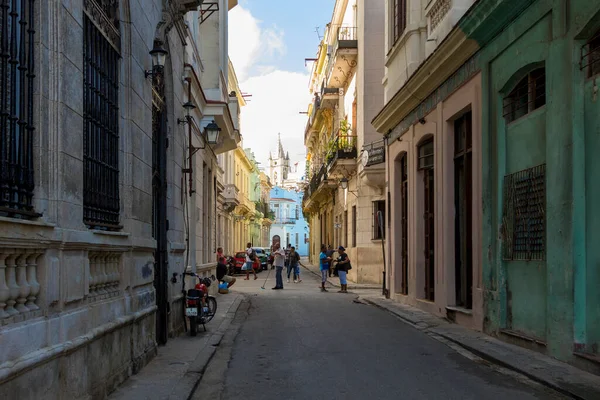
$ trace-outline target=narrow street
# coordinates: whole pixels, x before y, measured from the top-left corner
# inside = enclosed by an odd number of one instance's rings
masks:
[[[495,371],[475,357],[466,356],[406,324],[392,315],[375,307],[355,301],[363,291],[357,290],[345,295],[336,293],[337,288],[331,288],[328,293],[320,293],[316,276],[304,271],[303,282],[286,284],[283,291],[270,290],[274,283],[274,272],[271,273],[264,290],[260,288],[267,274],[264,270],[256,281],[238,280],[233,290],[246,293],[250,299],[250,307],[235,340],[226,338],[220,346],[193,398],[254,399],[399,399],[560,399],[561,395],[527,381]]]

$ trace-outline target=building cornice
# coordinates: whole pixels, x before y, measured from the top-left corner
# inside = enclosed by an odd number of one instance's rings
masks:
[[[462,65],[478,51],[479,47],[476,41],[467,38],[465,34],[459,29],[455,28],[435,51],[426,59],[412,76],[390,100],[371,122],[377,131],[383,134],[387,133],[397,125],[433,91],[442,84]]]

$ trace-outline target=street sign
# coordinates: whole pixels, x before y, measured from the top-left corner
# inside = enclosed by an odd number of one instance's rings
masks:
[[[376,148],[372,148],[368,150],[368,158],[365,166],[368,166],[378,164],[385,162],[385,147],[378,147]]]

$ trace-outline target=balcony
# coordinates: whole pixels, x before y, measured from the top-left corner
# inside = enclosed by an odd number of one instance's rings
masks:
[[[276,217],[274,223],[277,224],[294,224],[297,222],[298,218],[292,217]]]
[[[346,177],[356,169],[357,147],[357,136],[348,134],[338,134],[329,144],[325,160],[328,176],[334,179],[341,179],[342,177]]]
[[[331,88],[344,88],[352,76],[357,65],[358,49],[357,28],[348,26],[333,26],[329,29],[335,30],[335,40],[328,51],[329,61],[328,71],[326,75],[326,87]]]
[[[326,165],[322,165],[318,171],[314,174],[305,189],[302,205],[305,211],[317,210],[320,202],[328,199],[330,194],[330,190],[336,187],[338,183],[328,179],[327,169]]]
[[[233,184],[228,184],[224,186],[223,194],[225,207],[232,210],[240,204],[240,200],[239,189]]]

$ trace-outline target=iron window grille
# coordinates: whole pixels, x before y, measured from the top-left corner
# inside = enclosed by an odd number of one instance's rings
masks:
[[[385,235],[385,201],[383,200],[373,201],[373,231],[372,240],[379,240],[384,239]],[[381,228],[378,216],[380,210],[382,214]],[[383,229],[383,235],[382,231]]]
[[[583,46],[581,48],[580,69],[582,70],[587,69],[586,73],[588,78],[590,78],[600,73],[600,31],[598,31],[593,38],[592,38]]]
[[[35,27],[34,22],[34,0],[11,1],[5,0],[0,3],[0,215],[19,218],[36,217],[40,215],[34,212],[32,201],[34,189],[33,140],[35,131],[33,101],[35,71],[34,46]]]
[[[522,117],[546,104],[545,83],[545,68],[542,67],[534,70],[522,79],[503,101],[503,116],[508,123]]]
[[[503,244],[502,251],[504,260],[545,260],[546,225],[545,214],[545,163],[538,166],[511,174],[504,177],[503,190]]]
[[[119,188],[119,106],[119,54],[114,42],[110,40],[111,36],[107,34],[111,29],[100,30],[94,20],[87,13],[84,17],[84,160],[84,221],[90,228],[113,229],[120,229],[119,220],[120,209]],[[113,10],[114,1],[104,0],[100,4],[90,0],[85,4],[101,14],[94,14],[93,17],[108,19],[102,10]]]
[[[403,33],[406,27],[407,23],[407,0],[393,0],[392,6],[393,10],[392,14],[393,20],[393,44],[397,42]]]
[[[352,206],[352,247],[356,247],[357,245],[357,208],[356,206]]]

